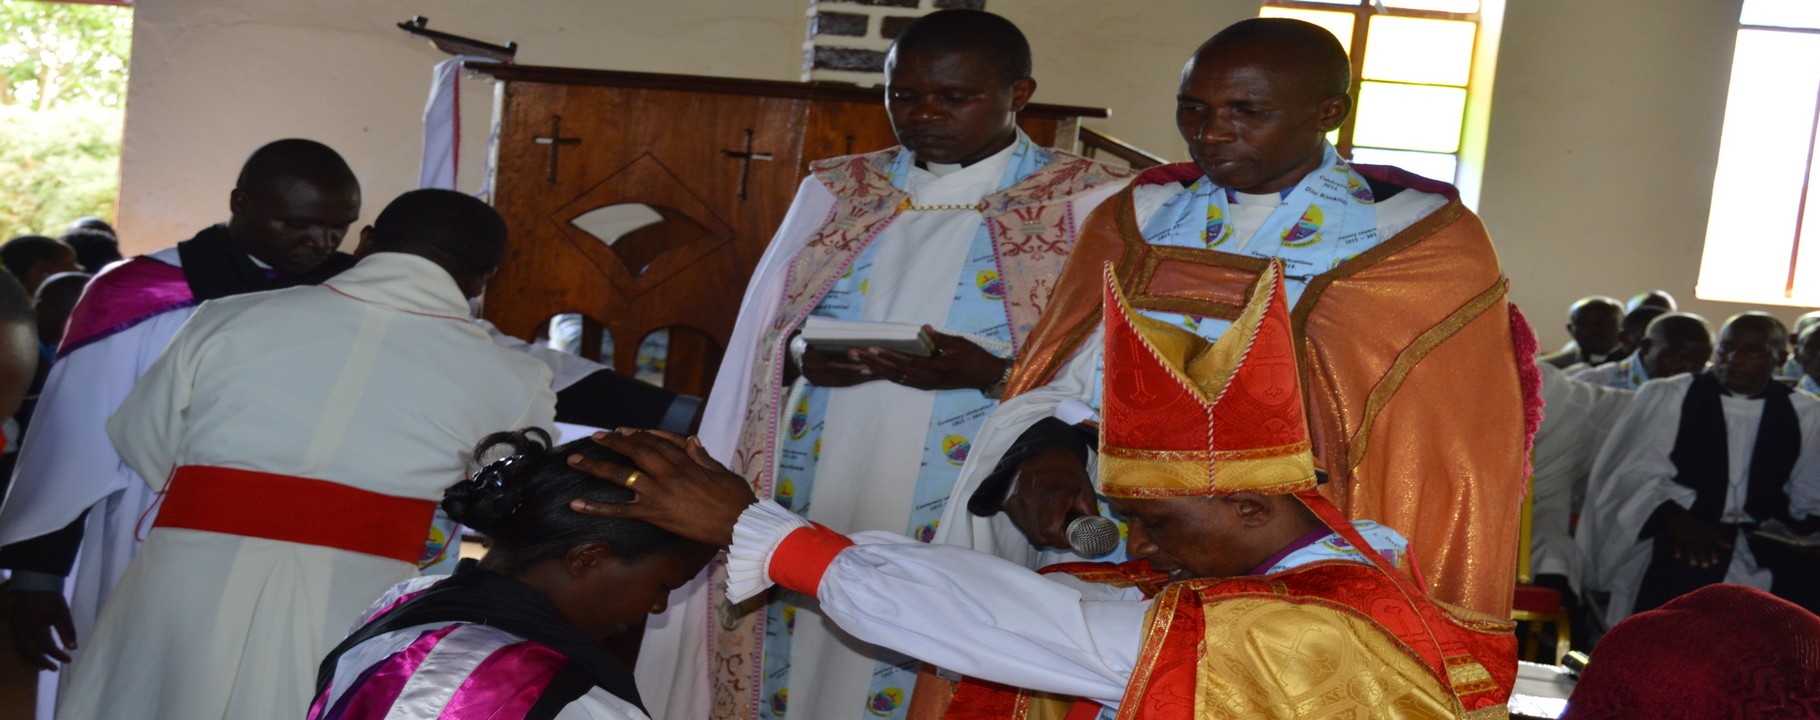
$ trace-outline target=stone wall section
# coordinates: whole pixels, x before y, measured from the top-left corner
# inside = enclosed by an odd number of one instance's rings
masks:
[[[803,80],[847,82],[865,86],[883,85],[882,71],[885,53],[898,33],[917,17],[938,10],[954,8],[984,9],[986,0],[810,0],[808,10],[807,37],[804,44]]]

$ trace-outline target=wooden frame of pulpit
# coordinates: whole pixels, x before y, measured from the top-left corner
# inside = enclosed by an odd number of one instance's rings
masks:
[[[535,340],[556,314],[581,315],[580,353],[631,375],[637,371],[640,347],[652,334],[668,331],[662,384],[677,391],[705,396],[729,339],[745,286],[813,161],[896,145],[883,104],[882,89],[830,83],[801,83],[515,65],[476,62],[465,67],[495,78],[497,131],[490,183],[494,205],[506,220],[512,240],[486,295],[483,315],[506,333]],[[1080,118],[1106,118],[1105,109],[1030,104],[1019,116],[1019,124],[1038,144],[1075,150]]]

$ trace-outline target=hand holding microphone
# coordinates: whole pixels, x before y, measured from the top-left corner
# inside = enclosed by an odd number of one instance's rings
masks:
[[[1012,521],[1037,546],[1071,550],[1086,557],[1102,556],[1117,548],[1120,538],[1116,523],[1098,515],[1098,502],[1091,481],[1079,459],[1067,451],[1051,450],[1031,455],[1019,463],[1015,483],[1003,505],[1003,510]]]

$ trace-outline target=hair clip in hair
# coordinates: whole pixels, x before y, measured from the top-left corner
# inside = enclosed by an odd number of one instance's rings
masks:
[[[497,460],[475,472],[470,478],[477,488],[498,489],[503,489],[507,481],[506,471],[518,462],[524,459],[524,455],[511,455]]]
[[[522,503],[522,494],[510,474],[512,468],[526,459],[524,455],[513,455],[499,459],[475,472],[470,480],[474,490],[484,503],[495,505],[490,509],[502,517],[516,511]]]

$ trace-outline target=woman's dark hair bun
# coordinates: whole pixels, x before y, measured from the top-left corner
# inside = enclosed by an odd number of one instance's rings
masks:
[[[545,430],[533,427],[517,431],[495,433],[484,438],[473,449],[473,462],[482,463],[497,447],[510,447],[510,453],[498,460],[486,465],[469,478],[450,487],[445,492],[440,506],[451,519],[484,534],[490,534],[523,504],[527,484],[553,443]]]

